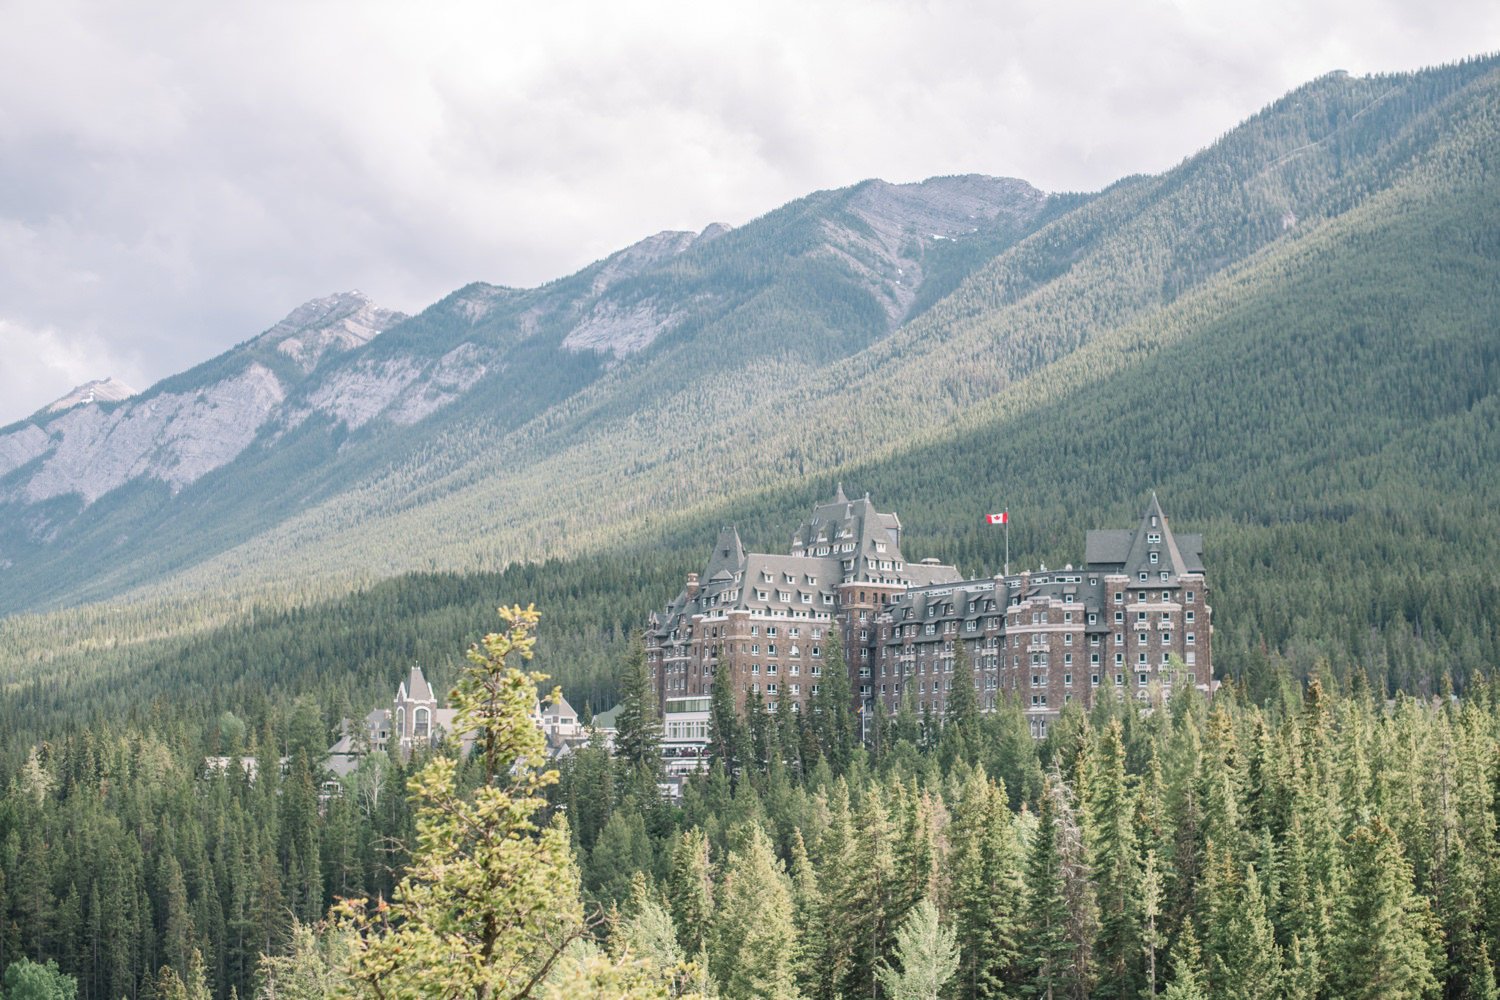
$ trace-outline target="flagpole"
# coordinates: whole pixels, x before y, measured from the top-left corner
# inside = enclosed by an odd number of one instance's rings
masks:
[[[1009,574],[1009,525],[1008,510],[1004,511],[1005,543],[1004,576],[1008,578]]]

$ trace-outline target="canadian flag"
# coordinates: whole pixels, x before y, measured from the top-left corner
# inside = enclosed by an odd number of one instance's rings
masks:
[[[1004,524],[1008,524],[1008,512],[1003,512],[999,513],[991,514],[986,515],[986,522],[991,525]]]

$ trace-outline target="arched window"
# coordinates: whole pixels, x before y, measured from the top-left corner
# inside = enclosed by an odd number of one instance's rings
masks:
[[[429,716],[430,714],[428,709],[419,707],[414,711],[414,738],[419,739],[425,739],[429,737]]]
[[[406,735],[405,720],[405,712],[404,708],[398,707],[396,711],[396,734],[398,739],[404,739]]]

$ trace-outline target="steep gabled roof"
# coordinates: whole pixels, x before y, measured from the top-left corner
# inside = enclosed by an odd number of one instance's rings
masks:
[[[422,702],[436,701],[435,696],[419,665],[413,664],[408,679],[399,687],[397,700],[401,701]]]
[[[1188,571],[1188,566],[1167,523],[1167,519],[1154,492],[1135,531],[1123,564],[1123,571],[1131,577],[1143,571],[1150,573],[1153,579],[1162,572],[1177,577]],[[1150,562],[1153,552],[1158,561]]]
[[[716,578],[721,572],[731,575],[739,571],[745,560],[746,552],[735,527],[727,526],[722,528],[710,559],[702,575],[705,581]]]

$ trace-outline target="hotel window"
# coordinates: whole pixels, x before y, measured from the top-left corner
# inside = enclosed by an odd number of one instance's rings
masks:
[[[1124,597],[1122,592],[1115,592],[1113,596],[1114,603],[1118,604],[1123,602]]]
[[[1185,599],[1185,603],[1194,603],[1194,592],[1190,590],[1186,592]]]
[[[1157,564],[1159,561],[1159,554],[1155,551],[1150,551],[1148,559],[1150,564]]]
[[[1195,645],[1195,633],[1189,633],[1185,634],[1185,641],[1186,645],[1191,646]]]
[[[1092,673],[1091,676],[1091,686],[1095,687],[1099,686],[1100,682],[1100,675],[1097,673]]]
[[[1144,672],[1138,673],[1138,686],[1143,687],[1147,686],[1149,682],[1149,674]]]
[[[1125,677],[1123,673],[1116,673],[1114,680],[1116,687],[1123,687],[1125,682]]]

